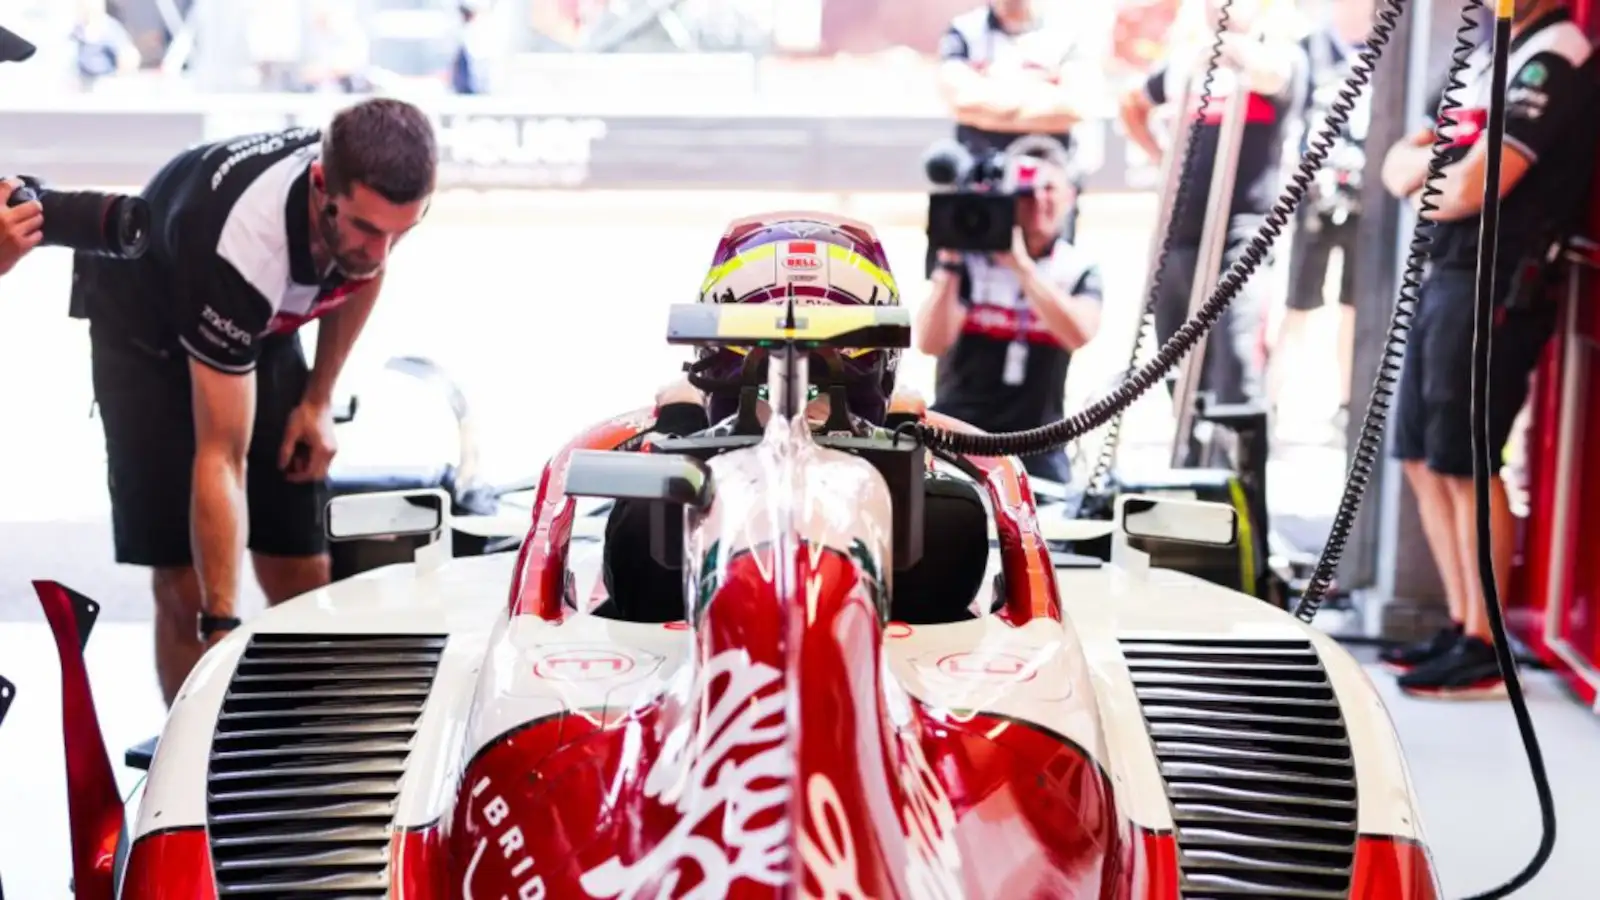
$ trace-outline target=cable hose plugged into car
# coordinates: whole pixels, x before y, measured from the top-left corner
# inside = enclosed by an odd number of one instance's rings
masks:
[[[1223,0],[1218,11],[1217,29],[1207,54],[1198,107],[1200,113],[1190,119],[1181,169],[1166,230],[1154,263],[1153,275],[1138,322],[1134,341],[1122,380],[1125,384],[1136,375],[1147,328],[1154,329],[1154,313],[1175,241],[1176,225],[1188,210],[1185,204],[1192,201],[1193,193],[1189,189],[1197,159],[1202,155],[1197,150],[1206,121],[1204,114],[1210,107],[1215,76],[1224,46],[1224,39],[1231,17],[1232,0]],[[1126,409],[1118,410],[1111,418],[1085,489],[1079,496],[1075,517],[1080,516],[1093,498],[1106,496],[1119,443],[1121,427]],[[1180,117],[1189,111],[1179,110]]]
[[[1027,431],[986,434],[951,431],[920,423],[903,427],[929,447],[957,454],[992,457],[1034,455],[1058,449],[1112,420],[1169,373],[1213,325],[1265,259],[1331,151],[1339,129],[1347,123],[1359,92],[1368,82],[1405,9],[1406,0],[1383,0],[1370,32],[1323,123],[1260,229],[1205,303],[1157,352],[1155,358],[1135,371],[1109,395],[1061,421]],[[1498,900],[1527,885],[1547,861],[1554,846],[1555,822],[1552,792],[1520,682],[1495,587],[1489,533],[1487,417],[1485,398],[1493,293],[1493,268],[1485,269],[1484,244],[1492,244],[1499,205],[1498,192],[1486,196],[1482,226],[1491,240],[1481,242],[1474,350],[1473,436],[1479,568],[1498,665],[1504,678],[1540,806],[1542,833],[1540,844],[1527,866],[1507,882],[1469,900]],[[1327,595],[1364,494],[1371,483],[1409,329],[1418,303],[1430,226],[1421,223],[1414,233],[1385,347],[1329,538],[1294,615],[1309,625]],[[1484,183],[1498,186],[1512,0],[1497,0],[1492,59],[1494,83],[1489,105],[1491,128],[1487,149],[1494,168]],[[1484,0],[1465,0],[1437,122],[1459,106],[1453,94],[1466,86],[1460,76],[1468,67],[1479,25],[1474,13],[1485,8]],[[1435,209],[1449,138],[1436,132],[1419,202],[1422,220]]]
[[[1494,570],[1490,504],[1490,483],[1496,449],[1491,447],[1488,403],[1492,336],[1496,303],[1501,170],[1504,143],[1511,22],[1515,6],[1513,0],[1497,0],[1491,58],[1491,85],[1486,140],[1485,188],[1481,215],[1474,314],[1471,406],[1477,566],[1498,667],[1505,681],[1509,701],[1523,743],[1540,808],[1542,832],[1540,842],[1528,866],[1502,885],[1470,900],[1499,900],[1528,884],[1546,864],[1553,850],[1556,832],[1553,796],[1538,740],[1526,702],[1505,623]],[[1482,0],[1469,0],[1469,4],[1482,8]]]

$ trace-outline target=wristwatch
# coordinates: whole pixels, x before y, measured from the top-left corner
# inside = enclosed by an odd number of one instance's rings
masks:
[[[231,616],[216,616],[202,612],[198,618],[198,625],[199,635],[202,640],[207,640],[216,633],[232,631],[242,626],[242,622],[239,618]]]

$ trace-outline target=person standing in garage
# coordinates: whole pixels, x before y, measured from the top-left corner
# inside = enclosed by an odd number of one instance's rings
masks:
[[[1029,135],[1049,136],[1059,142],[1069,157],[1076,151],[1071,131],[1084,117],[1086,107],[1103,93],[1094,69],[1079,61],[1075,31],[1040,16],[1033,0],[994,0],[989,4],[954,17],[940,41],[939,90],[956,122],[955,140],[975,156],[1001,151],[1017,139]],[[1076,204],[1063,225],[1062,237],[1069,242],[1075,240]],[[1075,176],[1072,191],[1081,193],[1082,177]]]
[[[390,251],[424,216],[434,185],[438,149],[427,115],[400,100],[373,99],[342,110],[327,129],[297,128],[197,146],[176,156],[143,191],[154,215],[151,246],[139,261],[80,257],[78,315],[89,320],[93,387],[104,425],[116,560],[153,569],[157,672],[169,705],[204,650],[240,625],[236,608],[244,550],[251,549],[256,577],[271,604],[323,586],[330,578],[323,526],[326,475],[335,450],[331,402],[336,380],[378,297]],[[296,331],[320,318],[314,363],[308,366]]]
[[[1414,490],[1425,536],[1444,585],[1454,625],[1421,643],[1385,651],[1382,661],[1401,672],[1400,689],[1417,696],[1454,699],[1504,696],[1504,685],[1493,650],[1479,574],[1472,441],[1472,367],[1480,214],[1485,187],[1491,50],[1486,42],[1478,48],[1452,97],[1460,106],[1396,143],[1385,156],[1382,181],[1392,194],[1418,203],[1433,155],[1436,133],[1448,142],[1448,160],[1430,218],[1432,258],[1422,281],[1399,384],[1392,448]],[[1555,307],[1543,297],[1545,252],[1582,227],[1597,150],[1596,71],[1593,47],[1560,0],[1518,0],[1513,21],[1500,192],[1503,198],[1494,286],[1495,326],[1487,402],[1491,455],[1497,460],[1528,391],[1528,380],[1555,325]],[[1501,597],[1505,594],[1514,540],[1514,521],[1497,471],[1490,480],[1492,565]]]

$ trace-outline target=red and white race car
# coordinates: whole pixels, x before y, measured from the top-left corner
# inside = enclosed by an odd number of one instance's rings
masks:
[[[442,491],[393,491],[338,497],[328,511],[335,539],[426,538],[414,561],[367,571],[263,613],[203,658],[173,705],[141,791],[125,811],[97,728],[76,617],[88,602],[53,582],[37,586],[62,654],[76,896],[90,900],[229,897],[556,898],[1292,898],[1430,900],[1438,896],[1401,750],[1379,697],[1356,661],[1334,641],[1275,607],[1193,576],[1152,567],[1142,547],[1169,540],[1223,546],[1237,541],[1237,514],[1229,506],[1135,495],[1118,499],[1111,562],[1058,553],[1015,459],[944,457],[904,438],[817,437],[778,400],[757,433],[664,441],[643,450],[618,449],[652,424],[649,410],[604,421],[577,437],[546,466],[518,552],[452,559],[451,535],[486,523],[456,520]],[[767,346],[769,397],[801,396],[809,348],[907,345],[910,319],[903,308],[807,308],[802,319],[751,330],[752,317],[675,307],[674,339]],[[671,584],[666,622],[622,618],[614,592]],[[617,540],[614,512],[632,503],[649,533]]]

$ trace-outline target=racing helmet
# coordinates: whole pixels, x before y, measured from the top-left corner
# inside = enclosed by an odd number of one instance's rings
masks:
[[[700,291],[699,302],[786,304],[792,293],[796,305],[900,305],[900,295],[885,254],[874,230],[868,224],[829,214],[812,212],[774,212],[736,220],[724,230]],[[899,360],[899,350],[867,349],[815,355],[810,370],[812,385],[845,388],[850,414],[879,425],[885,418]],[[692,369],[705,384],[731,385],[741,380],[748,358],[747,348],[703,348]],[[714,423],[737,413],[738,390],[709,390],[709,413]]]

